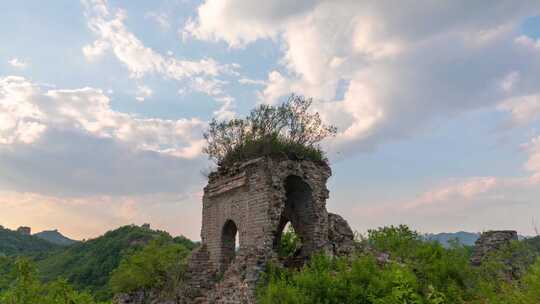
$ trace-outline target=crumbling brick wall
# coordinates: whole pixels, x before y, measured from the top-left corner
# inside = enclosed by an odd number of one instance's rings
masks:
[[[324,252],[330,254],[345,254],[352,250],[353,234],[347,223],[339,216],[327,213],[326,200],[330,194],[325,184],[331,175],[331,168],[325,163],[318,163],[310,161],[269,158],[260,158],[222,168],[211,174],[203,196],[203,220],[201,232],[202,246],[191,258],[189,284],[198,292],[190,291],[197,296],[198,302],[204,303],[203,298],[210,303],[252,303],[254,289],[260,275],[268,261],[277,259],[277,251],[281,234],[289,221],[301,239],[302,245],[299,256],[306,259],[315,252]],[[239,245],[234,242],[236,233],[239,237]],[[205,286],[201,282],[212,282]]]

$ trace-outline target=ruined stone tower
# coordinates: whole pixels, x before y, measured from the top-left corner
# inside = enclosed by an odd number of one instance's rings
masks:
[[[294,258],[301,262],[316,252],[323,252],[333,255],[350,253],[353,246],[353,234],[349,226],[340,216],[328,213],[326,209],[326,200],[330,194],[325,184],[331,175],[331,168],[325,163],[300,160],[280,159],[264,157],[222,168],[210,175],[208,185],[204,188],[202,225],[201,234],[202,244],[193,254],[190,261],[188,297],[195,303],[254,303],[253,292],[260,275],[267,263],[272,260],[277,261],[277,250],[284,227],[290,223],[300,238],[303,245]]]

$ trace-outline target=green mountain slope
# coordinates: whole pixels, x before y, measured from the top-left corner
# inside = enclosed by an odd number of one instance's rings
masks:
[[[60,252],[38,261],[38,268],[44,280],[49,281],[61,277],[65,278],[79,290],[87,290],[93,294],[100,300],[110,299],[112,295],[108,285],[111,272],[117,268],[122,258],[140,250],[151,240],[159,238],[164,238],[171,242],[179,243],[191,249],[196,245],[184,237],[173,238],[166,232],[153,230],[136,226],[125,226],[109,232],[102,236],[97,238],[73,244]]]
[[[45,254],[54,250],[59,249],[59,246],[34,236],[22,234],[16,231],[0,227],[0,256],[30,255],[34,255]]]
[[[43,240],[62,246],[68,246],[73,244],[77,242],[77,241],[71,239],[66,237],[56,230],[50,230],[48,231],[44,231],[34,234],[34,236]]]
[[[474,246],[476,240],[480,237],[480,233],[475,233],[460,231],[461,232],[450,233],[446,233],[430,234],[426,235],[426,240],[434,240],[439,242],[443,246],[449,248],[451,240],[457,240],[459,244],[467,246]]]

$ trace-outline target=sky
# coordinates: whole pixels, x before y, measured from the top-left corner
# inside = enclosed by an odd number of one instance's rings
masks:
[[[384,225],[406,224],[423,233],[512,229],[524,235],[533,235],[540,226],[540,4],[538,0],[465,1],[413,1],[313,0],[309,1],[191,0],[122,1],[116,0],[0,1],[0,225],[13,229],[26,224],[35,230],[57,229],[75,239],[91,238],[122,225],[151,223],[153,227],[199,240],[202,190],[211,162],[202,152],[204,145],[202,134],[209,120],[241,117],[258,104],[278,104],[294,93],[314,98],[314,107],[326,123],[337,125],[339,134],[323,142],[332,168],[327,209],[342,215],[358,233]]]

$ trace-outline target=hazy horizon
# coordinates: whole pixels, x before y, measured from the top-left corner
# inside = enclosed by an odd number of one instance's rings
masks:
[[[403,1],[333,1],[163,0],[155,1],[59,0],[55,1],[5,1],[0,4],[2,46],[0,54],[0,224],[11,229],[30,225],[34,231],[56,229],[74,239],[92,238],[121,225],[151,223],[152,227],[199,241],[202,190],[206,182],[202,172],[212,165],[203,152],[202,132],[212,118],[226,119],[243,116],[260,103],[278,104],[293,92],[314,98],[314,109],[320,112],[324,121],[338,127],[337,136],[322,143],[334,172],[329,181],[328,210],[342,215],[359,232],[385,225],[405,224],[423,233],[512,229],[523,235],[533,235],[540,222],[540,1]]]

